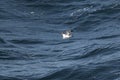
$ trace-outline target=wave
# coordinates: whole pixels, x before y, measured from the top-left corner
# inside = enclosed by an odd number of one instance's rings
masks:
[[[0,44],[6,43],[4,39],[2,38],[0,38]]]
[[[15,77],[11,77],[5,76],[0,75],[1,80],[23,80]]]
[[[24,53],[20,52],[19,53],[17,49],[17,51],[13,50],[6,50],[0,49],[0,60],[25,60],[30,59],[30,56]]]
[[[110,65],[103,65],[99,64],[99,66],[95,65],[78,66],[76,67],[72,66],[74,67],[67,68],[54,72],[49,75],[42,78],[36,80],[57,80],[59,79],[64,80],[68,79],[69,80],[74,80],[72,79],[79,80],[89,80],[93,79],[102,80],[100,79],[107,80],[114,80],[119,78],[119,75],[115,73],[117,73],[117,71],[113,71],[112,68],[114,68],[114,66]],[[115,62],[117,63],[111,63],[115,65],[116,64],[120,62]],[[118,68],[120,66],[115,67]],[[109,77],[108,75],[109,73]],[[99,67],[100,66],[102,67]]]

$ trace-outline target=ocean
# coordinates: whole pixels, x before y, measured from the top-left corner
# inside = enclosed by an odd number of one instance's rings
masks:
[[[0,0],[0,80],[120,80],[120,0]],[[61,33],[67,30],[72,30],[72,37],[68,39],[63,39]]]

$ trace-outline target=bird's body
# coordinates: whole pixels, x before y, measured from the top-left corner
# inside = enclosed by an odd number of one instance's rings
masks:
[[[70,30],[67,31],[63,32],[62,31],[62,35],[63,39],[67,39],[73,36],[72,35],[72,34]]]

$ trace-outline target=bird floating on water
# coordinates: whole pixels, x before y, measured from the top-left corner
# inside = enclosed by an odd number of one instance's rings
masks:
[[[72,37],[72,33],[71,30],[67,30],[64,32],[62,32],[62,35],[63,39],[67,39],[71,37]]]

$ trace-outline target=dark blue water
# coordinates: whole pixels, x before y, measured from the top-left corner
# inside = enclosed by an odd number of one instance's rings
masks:
[[[0,0],[0,80],[120,80],[120,0]],[[66,39],[62,39],[61,33],[65,30],[73,30],[73,37]]]

